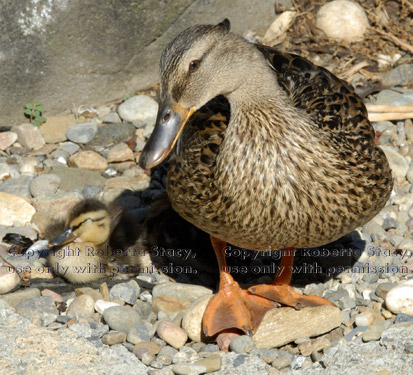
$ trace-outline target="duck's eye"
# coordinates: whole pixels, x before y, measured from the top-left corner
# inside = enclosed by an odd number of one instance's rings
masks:
[[[200,60],[194,60],[190,62],[189,67],[189,72],[192,73],[198,69],[200,65]]]

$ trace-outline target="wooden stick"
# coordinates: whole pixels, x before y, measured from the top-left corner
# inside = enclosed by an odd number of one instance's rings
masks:
[[[409,113],[413,112],[413,103],[409,103],[408,105],[399,106],[391,105],[382,105],[366,104],[366,107],[369,112],[386,112],[401,113],[405,113],[405,112]]]
[[[368,117],[371,122],[385,121],[400,120],[409,119],[413,119],[413,112],[407,113],[399,113],[389,112],[387,113],[370,113],[369,112]]]
[[[387,32],[377,29],[370,27],[369,28],[369,29],[381,35],[386,39],[390,40],[391,41],[403,49],[413,54],[413,46],[409,44],[405,41],[400,39],[393,35]]]

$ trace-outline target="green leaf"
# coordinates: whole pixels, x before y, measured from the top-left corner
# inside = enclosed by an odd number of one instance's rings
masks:
[[[38,112],[43,112],[44,109],[42,105],[38,105],[40,106],[36,106],[36,110],[40,111]]]
[[[36,119],[39,123],[43,123],[46,122],[46,118],[42,116],[37,117]]]
[[[34,107],[33,103],[27,103],[25,106],[25,108],[29,109],[33,109]]]
[[[40,116],[40,112],[36,110],[33,112],[33,116],[36,117]]]
[[[29,117],[32,113],[32,110],[30,109],[26,109],[24,112],[25,115],[29,115]]]

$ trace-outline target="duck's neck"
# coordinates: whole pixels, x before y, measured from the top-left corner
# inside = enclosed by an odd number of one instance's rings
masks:
[[[266,60],[257,49],[256,55],[252,63],[239,73],[242,78],[240,86],[226,95],[231,107],[231,112],[235,113],[240,112],[247,112],[254,108],[267,108],[277,111],[282,110],[291,105],[291,103],[286,104],[289,100],[285,92],[279,87],[276,76]]]

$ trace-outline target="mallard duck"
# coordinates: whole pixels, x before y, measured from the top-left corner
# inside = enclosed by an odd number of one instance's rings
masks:
[[[85,199],[73,207],[66,220],[65,228],[54,238],[49,241],[49,245],[53,247],[48,256],[48,262],[54,273],[62,276],[72,283],[84,283],[93,281],[106,276],[113,276],[119,273],[138,273],[151,264],[145,250],[139,243],[140,226],[129,212],[115,202],[107,206],[101,201],[94,199]],[[50,238],[52,232],[56,232],[56,228],[50,227],[46,236]],[[128,267],[136,272],[130,272],[122,267]]]
[[[220,269],[220,284],[218,292],[209,302],[203,318],[204,333],[208,336],[233,328],[252,335],[264,314],[277,303],[298,308],[332,303],[320,297],[299,295],[289,285],[295,248],[315,247],[335,240],[372,219],[383,207],[391,194],[393,182],[388,162],[382,150],[375,145],[373,128],[368,120],[366,108],[351,86],[328,71],[296,55],[280,52],[270,47],[254,44],[231,32],[229,20],[225,20],[217,25],[196,25],[185,30],[169,43],[162,54],[160,64],[160,103],[155,128],[140,157],[139,165],[148,170],[163,161],[173,151],[167,181],[167,191],[173,207],[181,216],[210,235]],[[223,249],[227,242],[239,247],[261,251],[280,249],[283,253],[281,264],[285,271],[269,285],[255,285],[244,291],[227,271]],[[214,114],[209,122],[204,119],[207,112]]]

